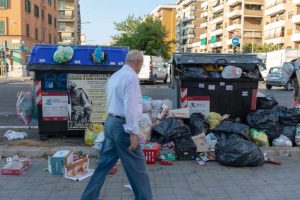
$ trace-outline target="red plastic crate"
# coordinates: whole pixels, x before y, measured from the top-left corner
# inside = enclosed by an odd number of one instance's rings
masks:
[[[160,149],[160,144],[158,143],[146,143],[149,144],[153,144],[157,145],[153,148],[147,148],[143,147],[143,150],[147,165],[148,164],[155,164],[155,163],[157,159],[158,153]]]

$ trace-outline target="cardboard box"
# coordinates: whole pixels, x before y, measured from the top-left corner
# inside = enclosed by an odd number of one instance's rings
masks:
[[[56,152],[53,156],[49,157],[48,158],[48,171],[53,175],[63,175],[64,173],[64,168],[68,165],[72,163],[73,163],[73,152],[72,152],[68,150],[63,150]]]
[[[74,156],[74,162],[70,164],[67,165],[65,169],[65,178],[71,179],[77,181],[83,180],[84,179],[92,175],[94,171],[94,170],[89,169],[89,159],[87,155],[83,156]]]
[[[13,161],[5,165],[1,170],[1,174],[4,175],[20,175],[24,173],[31,165],[31,160],[24,158],[16,161]]]

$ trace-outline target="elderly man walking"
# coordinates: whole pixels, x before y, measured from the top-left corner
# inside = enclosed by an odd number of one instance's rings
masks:
[[[141,51],[133,50],[126,55],[126,64],[118,71],[112,75],[108,82],[107,91],[107,111],[109,115],[104,125],[105,139],[100,155],[100,160],[99,165],[96,169],[82,196],[82,200],[94,200],[98,199],[100,191],[105,181],[107,175],[111,169],[120,157],[130,184],[133,190],[136,200],[152,200],[152,195],[150,183],[145,161],[144,155],[140,146],[138,136],[139,132],[138,123],[142,114],[142,100],[138,74],[143,64],[143,55]]]

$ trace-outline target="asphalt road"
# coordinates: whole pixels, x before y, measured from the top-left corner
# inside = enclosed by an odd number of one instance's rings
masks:
[[[25,82],[7,83],[0,83],[0,126],[21,125],[16,118],[16,100],[17,100],[16,96],[19,91],[27,91],[31,90],[32,86],[32,81],[23,81]],[[149,96],[155,99],[168,99],[173,100],[175,107],[176,105],[176,96],[175,89],[167,85],[159,84],[161,85],[142,85],[142,91],[143,95]],[[293,97],[293,91],[286,91],[282,88],[275,88],[271,90],[266,90],[264,84],[260,83],[259,87],[259,91],[263,93],[268,95],[272,95],[278,100],[279,104],[285,106],[290,106],[293,101],[292,95]]]

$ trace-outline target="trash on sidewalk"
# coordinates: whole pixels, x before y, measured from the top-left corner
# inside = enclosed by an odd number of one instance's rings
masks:
[[[101,132],[98,134],[96,139],[94,140],[92,148],[96,149],[97,150],[101,150],[105,137],[103,130],[102,132]]]
[[[26,158],[18,158],[20,157],[16,155],[16,156],[8,158],[7,159],[7,163],[1,170],[1,174],[4,175],[20,175],[24,174],[26,170],[28,170],[31,165],[32,164],[30,159]]]
[[[293,145],[289,138],[286,136],[281,134],[280,136],[272,141],[272,146],[279,147],[292,147]]]
[[[110,171],[109,174],[111,175],[115,175],[117,173],[118,169],[115,165]]]
[[[155,164],[156,160],[157,160],[159,149],[160,151],[160,144],[158,143],[149,142],[149,143],[142,144],[142,147],[147,164]]]
[[[94,170],[93,169],[89,169],[89,159],[87,155],[83,155],[85,156],[74,156],[74,158],[73,162],[67,165],[66,164],[65,170],[64,177],[75,181],[80,181],[85,179],[91,176],[94,172]]]
[[[18,93],[18,95],[16,105],[16,113],[18,117],[18,118],[22,123],[26,125],[26,126],[30,124],[32,120],[32,116],[34,107],[33,101],[34,103],[34,99],[31,91],[25,91],[27,92],[22,91]]]
[[[268,163],[277,165],[281,165],[283,163],[281,161],[273,159],[272,157],[271,159],[265,151],[264,154],[265,163]]]
[[[10,130],[7,130],[4,135],[4,137],[6,137],[9,141],[13,140],[17,140],[26,139],[27,137],[27,133],[25,132],[18,132]]]
[[[270,145],[268,139],[268,137],[264,131],[259,131],[253,128],[251,129],[250,130],[250,137],[253,142],[259,146],[265,147],[269,147]]]
[[[97,124],[95,123],[89,126],[89,127],[85,129],[85,133],[84,138],[86,144],[90,146],[92,146],[99,133],[103,132],[104,128],[103,129],[103,125]]]
[[[68,165],[72,163],[73,163],[74,157],[74,153],[68,150],[60,150],[62,151],[57,151],[53,156],[49,156],[48,159],[48,170],[50,174],[55,175],[63,175],[64,173],[64,168]]]
[[[169,111],[169,117],[180,118],[188,118],[190,117],[190,113],[189,108],[182,108],[180,109],[174,109]]]
[[[174,165],[174,162],[169,160],[161,160],[160,163],[160,165]]]
[[[296,128],[295,140],[296,146],[300,146],[300,124],[298,124]]]
[[[124,188],[126,188],[130,190],[131,191],[133,191],[131,185],[130,184],[126,184],[125,186],[124,184]]]
[[[274,107],[278,105],[278,103],[276,99],[275,100],[274,96],[269,95],[267,96],[261,97],[257,97],[257,109],[269,109]]]
[[[140,119],[139,124],[140,134],[143,134],[145,138],[145,141],[148,142],[150,141],[151,137],[152,121],[149,115],[145,113],[143,113],[142,116],[141,121]]]
[[[197,147],[197,151],[198,153],[201,152],[207,152],[208,150],[206,143],[205,145],[205,140],[206,136],[205,133],[201,133],[201,134],[194,136],[192,138],[193,141]]]

